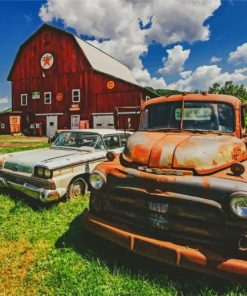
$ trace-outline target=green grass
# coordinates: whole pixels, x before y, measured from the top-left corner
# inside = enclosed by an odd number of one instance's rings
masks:
[[[133,254],[100,238],[88,235],[83,227],[81,214],[88,205],[88,195],[73,201],[58,203],[48,207],[42,206],[14,193],[0,193],[0,295],[64,295],[68,296],[85,295],[198,295],[246,295],[247,288],[222,280],[166,266]]]
[[[51,146],[51,144],[45,143],[31,143],[27,142],[26,141],[25,146],[20,147],[4,148],[0,148],[0,154],[8,153],[17,152],[23,151],[36,149],[47,148]],[[13,142],[11,143],[17,144],[20,142]],[[22,144],[23,146],[23,142],[21,142]]]

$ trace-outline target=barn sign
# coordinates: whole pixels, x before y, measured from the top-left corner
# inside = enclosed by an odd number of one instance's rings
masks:
[[[63,101],[63,93],[62,92],[58,92],[56,95],[56,101],[60,102]]]
[[[40,99],[40,92],[32,92],[32,99]]]
[[[70,108],[68,109],[71,111],[79,111],[80,109],[80,108],[79,104],[72,104]]]
[[[52,66],[54,62],[54,58],[52,54],[50,53],[46,53],[44,54],[43,54],[40,60],[41,67],[44,69],[50,69]]]
[[[107,87],[108,89],[112,89],[116,86],[115,85],[114,81],[111,80],[107,82]]]

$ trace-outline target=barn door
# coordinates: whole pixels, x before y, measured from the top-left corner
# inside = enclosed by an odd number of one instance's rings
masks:
[[[96,129],[104,128],[105,129],[113,129],[114,127],[114,115],[110,113],[94,113],[96,114],[92,114],[93,118],[93,128]]]
[[[80,121],[80,115],[71,115],[71,129],[79,129]]]
[[[58,121],[57,116],[47,116],[47,122],[46,135],[49,137],[51,137],[55,136],[57,129],[58,125]]]

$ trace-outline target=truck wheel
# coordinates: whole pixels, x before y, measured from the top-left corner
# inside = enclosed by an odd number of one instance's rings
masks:
[[[70,199],[74,199],[79,197],[79,196],[84,194],[86,190],[86,184],[83,178],[77,178],[73,180],[68,187],[67,192],[67,198]]]

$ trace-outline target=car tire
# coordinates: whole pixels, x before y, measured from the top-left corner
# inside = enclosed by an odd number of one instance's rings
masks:
[[[84,179],[82,178],[76,178],[74,179],[73,179],[68,187],[67,192],[67,198],[70,199],[75,199],[84,194],[85,194],[86,190],[86,183]]]

